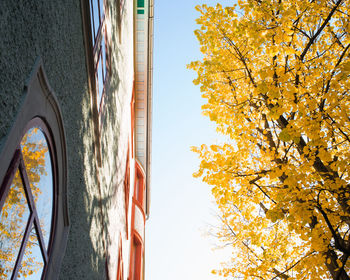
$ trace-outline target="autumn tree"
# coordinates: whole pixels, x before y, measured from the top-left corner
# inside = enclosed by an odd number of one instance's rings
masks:
[[[201,5],[196,8],[201,14],[197,21],[200,27],[195,33],[201,45],[202,60],[193,62],[188,66],[199,74],[194,84],[200,84],[202,93],[207,102],[202,108],[204,114],[217,124],[217,130],[230,140],[223,144],[193,148],[201,158],[199,170],[194,174],[210,185],[221,214],[222,228],[218,233],[219,238],[232,247],[232,258],[221,269],[213,271],[230,279],[350,279],[350,204],[349,200],[350,192],[350,94],[350,58],[350,2],[345,0],[247,0],[238,2],[238,6],[229,7]]]

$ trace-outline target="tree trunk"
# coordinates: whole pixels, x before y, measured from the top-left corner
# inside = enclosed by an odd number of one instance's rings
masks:
[[[332,261],[330,263],[326,262],[326,265],[331,275],[333,280],[350,280],[350,278],[346,272],[343,268],[339,268],[337,261],[336,261],[338,258],[336,254],[333,250],[329,250],[327,253],[327,262],[328,260]]]

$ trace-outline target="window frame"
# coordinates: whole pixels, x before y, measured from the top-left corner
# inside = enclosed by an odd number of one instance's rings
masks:
[[[56,161],[55,155],[53,152],[53,143],[49,129],[42,119],[37,116],[28,122],[21,139],[22,140],[25,135],[31,128],[36,127],[40,129],[44,135],[47,143],[50,156],[53,185],[53,201],[51,217],[50,234],[49,241],[46,249],[42,231],[39,220],[39,217],[34,200],[29,181],[22,152],[21,144],[19,142],[12,161],[9,167],[6,178],[1,186],[0,197],[0,214],[2,210],[6,199],[8,195],[14,178],[17,171],[19,171],[25,195],[28,208],[30,212],[23,236],[22,240],[12,274],[11,279],[17,279],[18,274],[20,269],[26,247],[32,227],[35,227],[36,234],[44,264],[42,275],[45,275],[47,269],[47,265],[51,251],[53,239],[52,237],[54,230],[57,206],[57,189],[56,191],[57,184]]]
[[[51,235],[48,247],[48,256],[46,265],[42,275],[42,279],[57,279],[60,266],[63,259],[68,237],[69,225],[69,221],[67,199],[67,183],[68,179],[66,143],[62,115],[56,97],[49,84],[40,57],[38,57],[28,79],[24,85],[24,98],[12,127],[0,143],[0,172],[1,200],[5,200],[6,190],[9,190],[8,184],[11,184],[17,170],[16,164],[20,164],[20,154],[18,150],[19,145],[24,135],[33,124],[37,122],[45,124],[47,132],[51,139],[51,145],[47,139],[50,151],[51,160],[55,159],[52,168],[53,179],[56,186],[54,190],[54,199],[53,218],[51,222]]]
[[[92,104],[94,117],[99,125],[100,127],[102,124],[104,106],[106,95],[106,91],[108,87],[111,68],[109,40],[106,21],[108,17],[108,13],[106,13],[108,7],[105,0],[96,0],[98,5],[99,25],[95,35],[95,24],[93,12],[94,9],[93,0],[81,0],[82,19],[85,47],[86,60],[89,83],[89,87],[93,100]],[[101,65],[105,71],[103,75],[103,80],[102,91],[100,101],[99,98],[98,71],[98,67],[101,62],[103,65],[102,48],[102,41],[104,41],[105,49],[105,66]],[[102,2],[103,13],[99,10]]]
[[[109,65],[108,60],[109,54],[107,44],[106,17],[106,11],[105,7],[106,5],[104,0],[89,0],[89,10],[91,34],[92,47],[92,51],[94,67],[95,88],[96,92],[97,102],[97,108],[100,115],[101,113],[104,102],[106,89],[106,85],[108,80],[109,74]],[[98,11],[98,27],[95,35],[95,24],[94,13],[94,1],[97,1]],[[102,85],[99,85],[98,70],[101,64],[102,81]],[[104,41],[105,65],[103,62],[103,43]],[[102,92],[100,97],[99,89],[101,88]],[[102,12],[100,8],[102,6],[103,10]]]
[[[136,159],[135,161],[135,179],[134,192],[133,196],[135,201],[138,202],[139,205],[142,206],[142,211],[146,210],[145,209],[145,180],[146,178],[143,170],[140,164]]]
[[[130,104],[131,116],[131,153],[132,158],[134,158],[135,151],[135,79],[133,82],[132,92],[132,96]]]
[[[108,88],[109,82],[111,75],[111,59],[110,55],[111,51],[109,41],[107,26],[106,22],[108,18],[108,9],[107,0],[98,0],[103,2],[104,14],[103,26],[104,30],[106,61],[106,75],[104,83],[104,87],[100,103],[98,100],[98,92],[96,79],[97,67],[97,63],[96,58],[97,50],[94,51],[95,44],[93,30],[94,27],[91,19],[90,6],[91,0],[80,0],[81,6],[82,24],[84,40],[85,54],[86,68],[87,70],[88,86],[92,101],[91,104],[92,117],[94,125],[94,131],[96,158],[98,167],[102,167],[101,144],[101,130],[104,118],[106,92]]]
[[[142,273],[143,259],[143,244],[141,236],[135,231],[134,230],[133,235],[131,240],[130,253],[130,265],[129,263],[130,270],[129,274],[130,280],[141,280]]]
[[[127,154],[126,165],[124,179],[124,185],[125,209],[125,217],[126,235],[126,236],[128,240],[129,230],[128,216],[129,210],[129,206],[130,188],[130,164],[129,153],[129,149],[128,147]],[[128,146],[129,147],[129,143]]]

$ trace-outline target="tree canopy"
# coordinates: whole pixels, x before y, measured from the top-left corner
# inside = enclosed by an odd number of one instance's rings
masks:
[[[199,41],[203,58],[188,65],[199,74],[194,83],[199,84],[203,95],[207,102],[202,108],[204,114],[217,124],[217,131],[231,139],[227,143],[192,148],[201,158],[199,170],[194,174],[210,185],[221,214],[222,227],[218,234],[219,239],[232,247],[232,259],[214,272],[232,279],[349,279],[350,267],[350,202],[349,167],[350,151],[350,61],[349,57],[350,39],[350,11],[349,0],[246,0],[230,7],[223,7],[218,3],[214,8],[206,5],[196,6],[201,16],[196,20],[200,27],[195,33]]]

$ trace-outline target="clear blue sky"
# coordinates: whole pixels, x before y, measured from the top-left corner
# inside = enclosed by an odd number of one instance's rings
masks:
[[[216,220],[212,215],[215,209],[210,192],[211,187],[192,177],[192,173],[197,170],[199,162],[197,156],[190,151],[190,146],[195,146],[204,143],[214,143],[218,137],[215,132],[215,127],[207,118],[201,115],[200,107],[203,102],[198,86],[194,86],[192,81],[195,77],[195,72],[186,69],[186,64],[201,57],[198,44],[193,32],[197,27],[195,20],[199,14],[194,8],[195,4],[205,3],[199,0],[180,0],[176,1],[164,0],[155,0],[154,22],[155,26],[154,49],[153,128],[151,195],[151,204],[150,217],[146,225],[146,280],[211,280],[218,279],[209,272],[219,266],[219,262],[223,260],[222,253],[217,251],[213,252],[213,240],[203,235],[208,224],[215,224]],[[219,1],[223,5],[232,5],[234,1]],[[216,4],[216,1],[204,1],[208,4]]]

